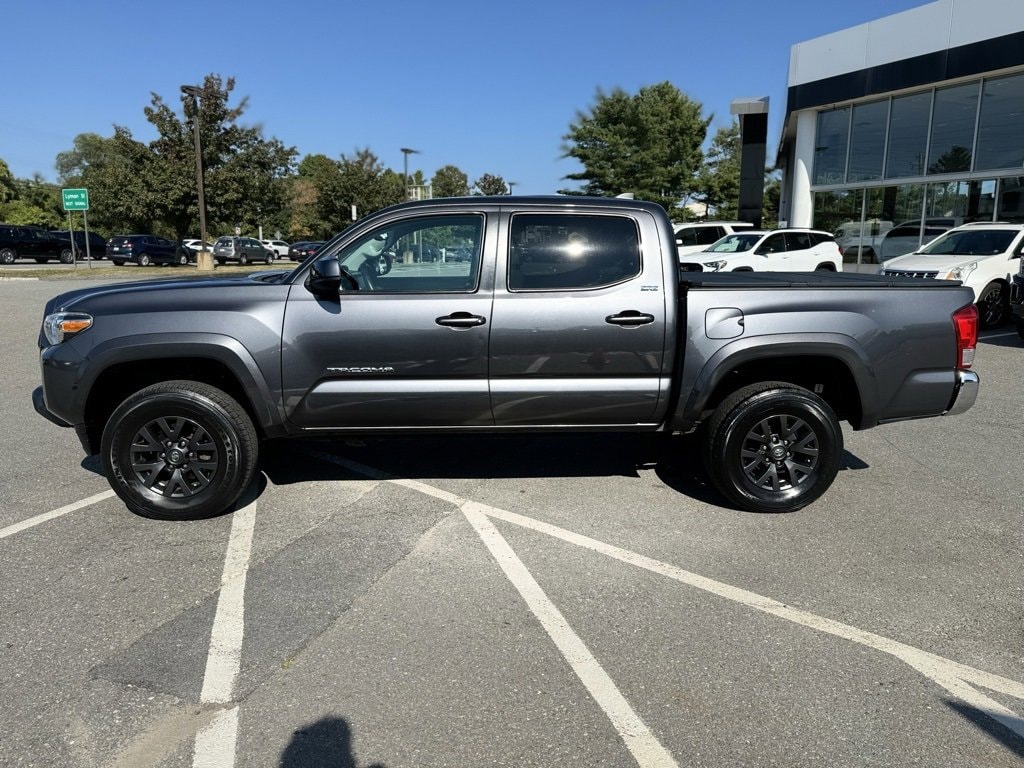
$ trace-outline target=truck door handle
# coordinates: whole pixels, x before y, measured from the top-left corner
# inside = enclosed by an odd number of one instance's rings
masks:
[[[634,327],[654,322],[655,319],[653,315],[639,312],[634,310],[628,310],[614,315],[610,315],[605,318],[605,322],[610,324],[628,327]]]
[[[468,312],[455,312],[447,316],[438,317],[435,321],[437,325],[456,328],[469,328],[486,324],[486,318],[482,316],[474,315]]]

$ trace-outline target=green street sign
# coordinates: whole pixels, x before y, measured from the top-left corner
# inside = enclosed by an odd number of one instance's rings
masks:
[[[85,211],[89,210],[88,190],[84,188],[76,189],[62,189],[63,207],[65,211]]]

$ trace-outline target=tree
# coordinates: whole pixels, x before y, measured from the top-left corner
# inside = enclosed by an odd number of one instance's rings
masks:
[[[61,180],[67,186],[88,188],[90,196],[90,222],[93,226],[107,230],[109,234],[152,231],[155,220],[152,202],[153,191],[148,182],[151,157],[147,147],[134,139],[127,128],[115,126],[113,137],[103,137],[97,134],[87,133],[76,136],[72,150],[57,155],[56,166]]]
[[[564,156],[575,158],[584,166],[582,172],[566,175],[566,179],[586,182],[579,190],[561,190],[565,194],[582,194],[604,196],[633,192],[638,198],[657,202],[669,210],[694,191],[703,159],[701,149],[711,118],[702,118],[702,105],[691,100],[667,81],[659,84],[642,88],[632,97],[619,88],[608,94],[598,91],[596,104],[586,113],[580,111],[564,138]]]
[[[482,195],[507,195],[509,190],[504,179],[500,176],[485,173],[478,179],[474,183],[475,194]]]
[[[0,205],[14,199],[17,195],[17,190],[16,181],[6,162],[0,159]]]
[[[436,171],[431,181],[433,197],[455,197],[466,196],[470,193],[467,175],[454,165],[446,165]]]
[[[704,203],[709,214],[720,219],[735,219],[737,215],[740,183],[741,159],[740,126],[736,120],[728,127],[718,129],[707,152],[703,168],[698,176],[694,197]]]
[[[228,104],[234,85],[233,77],[224,82],[219,76],[210,74],[204,79],[198,112],[191,96],[181,95],[184,117],[180,117],[154,92],[144,114],[158,132],[158,138],[147,145],[136,141],[125,127],[115,126],[112,138],[85,133],[76,137],[73,149],[58,156],[57,167],[63,181],[89,187],[91,214],[115,230],[153,231],[157,229],[181,239],[198,223],[198,198],[196,181],[193,121],[199,120],[207,214],[213,232],[242,224],[255,225],[282,212],[287,198],[287,184],[282,180],[290,173],[295,151],[275,139],[263,139],[260,128],[237,125],[248,103],[244,97],[235,107]]]

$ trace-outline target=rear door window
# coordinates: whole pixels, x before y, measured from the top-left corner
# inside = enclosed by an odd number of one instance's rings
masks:
[[[811,239],[809,233],[805,232],[788,232],[786,235],[787,251],[807,250],[811,248]]]
[[[591,289],[612,285],[639,275],[641,266],[638,228],[634,220],[621,216],[542,214],[519,214],[512,217],[508,266],[508,288],[512,291],[563,290]]]

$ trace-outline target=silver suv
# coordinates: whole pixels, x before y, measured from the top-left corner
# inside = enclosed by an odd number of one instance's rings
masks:
[[[243,265],[253,262],[262,262],[271,265],[276,258],[276,253],[262,245],[259,241],[252,238],[240,237],[220,237],[214,245],[213,254],[217,262],[222,265],[230,261],[236,261]]]

